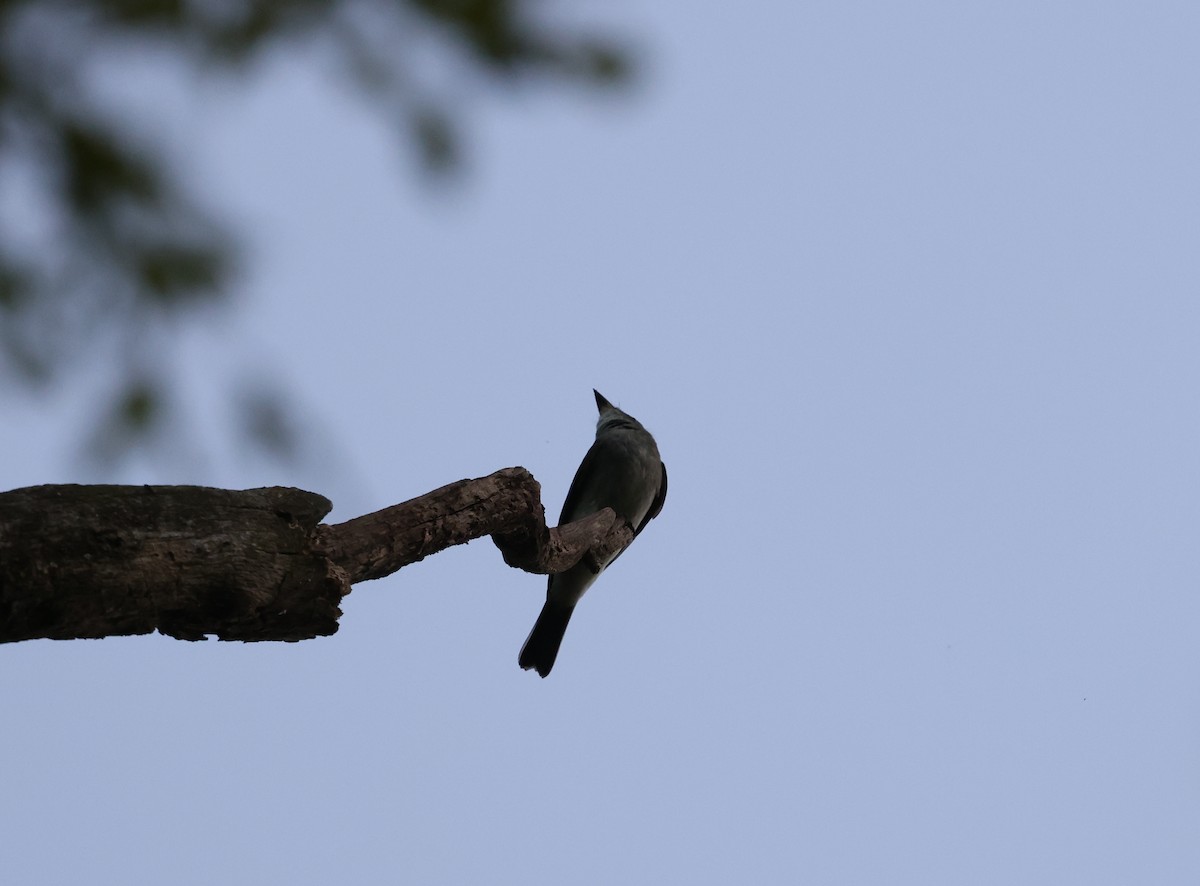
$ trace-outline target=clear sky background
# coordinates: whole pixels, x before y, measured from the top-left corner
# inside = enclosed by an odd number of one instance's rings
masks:
[[[1200,883],[1200,426],[1197,342],[1200,337],[1200,8],[1193,3],[751,3],[698,6],[676,1],[591,8],[645,51],[641,85],[622,99],[533,90],[473,107],[470,175],[447,190],[421,187],[392,132],[332,82],[316,56],[278,57],[250,88],[153,76],[154,63],[132,58],[113,86],[161,110],[185,168],[246,233],[251,251],[237,307],[183,332],[179,348],[193,410],[185,457],[138,460],[121,481],[303,486],[329,495],[337,521],[512,464],[540,479],[552,517],[594,432],[593,386],[654,431],[672,478],[664,512],[584,599],[549,679],[519,670],[515,657],[543,601],[544,579],[509,569],[486,539],[353,589],[337,636],[293,645],[188,644],[156,636],[0,647],[0,858],[6,883],[479,883],[1182,884]],[[13,393],[0,428],[0,487],[95,479],[74,458],[95,377],[50,402]],[[299,469],[235,455],[219,398],[226,380],[264,370],[291,391],[312,457]]]

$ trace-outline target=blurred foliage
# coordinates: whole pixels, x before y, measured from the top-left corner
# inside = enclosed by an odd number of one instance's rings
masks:
[[[172,414],[170,350],[160,341],[189,306],[221,303],[230,290],[237,264],[237,243],[211,208],[201,205],[169,172],[165,156],[90,89],[89,75],[96,65],[128,54],[164,52],[188,67],[241,74],[269,51],[306,41],[322,41],[370,108],[400,122],[428,174],[446,175],[462,164],[460,122],[454,103],[432,92],[418,67],[431,59],[475,84],[539,81],[613,86],[628,80],[628,55],[617,43],[574,31],[560,20],[566,4],[537,0],[0,0],[0,381],[47,387],[71,371],[87,371],[113,352],[128,358],[90,443],[102,462],[113,463],[134,446],[152,440]],[[245,411],[241,422],[263,450],[284,457],[293,450],[294,423],[270,395],[259,391],[233,400]]]

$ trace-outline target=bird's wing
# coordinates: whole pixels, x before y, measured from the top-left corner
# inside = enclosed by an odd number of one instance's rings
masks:
[[[634,534],[630,541],[630,544],[652,519],[660,513],[665,500],[667,485],[667,475],[665,464],[662,464],[662,482],[646,514],[640,523],[634,530]],[[628,549],[629,544],[615,554],[605,567],[610,566]]]
[[[665,462],[662,465],[662,472],[661,483],[648,511],[634,531],[634,538],[636,538],[649,522],[660,513],[664,504],[668,486],[667,472],[665,466]]]
[[[594,442],[580,464],[570,486],[558,521],[560,525],[579,518],[574,514],[580,503],[580,498],[594,467],[599,446]]]

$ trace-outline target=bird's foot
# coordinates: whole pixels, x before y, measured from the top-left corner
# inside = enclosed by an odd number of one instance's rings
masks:
[[[597,558],[594,552],[590,550],[583,556],[583,561],[591,572],[598,575],[601,571],[602,565]]]

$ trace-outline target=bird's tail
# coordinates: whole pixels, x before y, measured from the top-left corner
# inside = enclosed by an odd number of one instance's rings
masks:
[[[535,669],[542,678],[546,677],[553,667],[569,621],[574,610],[574,606],[547,600],[519,655],[519,663],[522,669]]]

